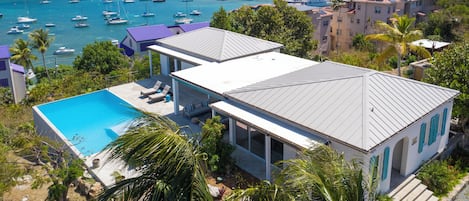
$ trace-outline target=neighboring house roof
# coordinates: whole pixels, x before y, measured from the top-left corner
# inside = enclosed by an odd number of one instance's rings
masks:
[[[203,28],[158,40],[158,45],[184,53],[192,56],[196,56],[211,61],[221,62],[233,59],[256,54],[275,50],[284,46],[278,43],[268,41],[252,37],[245,35],[211,27]]]
[[[390,137],[419,119],[440,105],[456,96],[460,92],[453,90],[368,69],[331,62],[325,62],[319,64],[232,91],[225,93],[228,97],[242,102],[267,113],[296,124],[303,128],[310,129],[323,135],[350,145],[362,151],[369,151]]]
[[[5,59],[10,58],[10,56],[9,47],[6,45],[1,45],[0,48],[0,59]]]
[[[313,11],[311,10],[315,9],[319,7],[305,5],[301,4],[290,4],[288,5],[294,7],[299,11],[303,11],[301,12],[309,11]]]
[[[308,67],[317,63],[317,62],[288,55],[276,52],[270,52],[228,61],[221,63],[210,63],[198,66],[197,68],[191,68],[175,72],[170,75],[180,80],[184,80],[198,86],[221,95],[226,92],[253,84],[265,80],[302,69]]]
[[[13,71],[18,73],[25,74],[25,70],[23,66],[12,63],[10,63],[10,67],[11,67]]]
[[[428,49],[440,49],[440,48],[448,46],[450,43],[447,42],[435,41],[427,39],[419,39],[421,40],[413,41],[411,44],[418,46],[421,46]]]
[[[199,23],[182,24],[178,26],[185,32],[193,31],[194,30],[206,27],[209,27],[210,26],[210,22],[197,22]]]
[[[162,25],[141,26],[137,27],[131,27],[126,29],[129,34],[134,40],[138,42],[151,40],[155,40],[163,38],[174,35],[165,25],[161,24]]]

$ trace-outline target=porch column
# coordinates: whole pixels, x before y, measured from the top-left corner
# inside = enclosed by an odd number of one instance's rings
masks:
[[[176,81],[173,77],[172,81],[173,95],[174,112],[175,115],[178,115],[179,111],[179,86],[178,88],[179,84],[178,81]]]
[[[229,118],[229,142],[231,145],[235,145],[235,128],[236,130],[235,124],[235,120],[231,118]]]
[[[178,59],[175,58],[173,61],[175,69],[175,72],[179,71],[180,67],[178,65]]]
[[[267,135],[265,137],[265,176],[266,180],[271,181],[271,137]]]
[[[152,55],[151,50],[147,50],[148,52],[149,61],[149,65],[150,79],[153,75],[153,71],[152,60]]]

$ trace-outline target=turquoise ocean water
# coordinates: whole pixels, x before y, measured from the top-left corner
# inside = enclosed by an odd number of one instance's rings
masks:
[[[195,0],[191,1],[177,0],[166,0],[166,2],[153,2],[150,0],[135,0],[135,3],[123,3],[122,0],[113,0],[113,3],[104,3],[104,0],[82,0],[78,3],[69,3],[69,0],[53,0],[48,4],[41,4],[39,0],[0,0],[0,12],[3,16],[0,20],[0,45],[9,45],[13,44],[15,39],[20,38],[27,39],[28,33],[34,29],[45,28],[45,23],[54,23],[57,27],[46,28],[54,35],[55,39],[48,51],[46,56],[47,64],[50,67],[56,64],[71,64],[75,56],[80,54],[84,46],[95,41],[111,40],[116,39],[121,41],[126,34],[125,28],[144,25],[163,24],[170,26],[174,24],[173,14],[179,11],[188,13],[194,9],[198,9],[203,13],[199,16],[190,16],[196,22],[209,21],[213,13],[215,12],[222,6],[227,10],[233,10],[245,4],[252,5],[271,3],[273,0]],[[31,24],[31,28],[26,30],[23,34],[15,35],[8,35],[7,33],[11,27],[17,25],[17,16],[28,16],[39,20],[35,23]],[[120,16],[129,20],[129,24],[119,25],[106,25],[102,12],[104,10],[108,10],[117,11],[119,6]],[[85,28],[74,28],[75,23],[70,20],[77,15],[83,15],[88,17],[87,23],[91,26]],[[53,52],[61,46],[65,46],[76,50],[75,54],[71,56],[54,56]],[[147,10],[156,14],[154,17],[141,17],[140,15]],[[39,60],[34,63],[38,64]]]

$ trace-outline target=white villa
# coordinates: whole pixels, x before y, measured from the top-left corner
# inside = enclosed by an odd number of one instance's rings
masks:
[[[158,40],[156,45],[150,46],[148,50],[161,54],[162,75],[171,74],[174,98],[174,113],[179,115],[179,87],[185,87],[206,94],[211,103],[212,114],[219,114],[228,119],[229,125],[229,142],[237,147],[236,154],[237,164],[258,178],[270,180],[272,176],[272,170],[276,169],[274,162],[295,157],[298,151],[317,143],[327,144],[350,159],[358,159],[363,165],[366,172],[376,167],[380,181],[379,192],[390,192],[392,183],[401,183],[402,178],[414,173],[422,164],[444,150],[448,140],[449,125],[454,97],[458,95],[457,91],[368,69],[331,62],[320,63],[283,54],[278,51],[282,46],[274,43],[213,28],[204,28],[198,30]],[[259,167],[253,168],[252,162],[263,164]]]

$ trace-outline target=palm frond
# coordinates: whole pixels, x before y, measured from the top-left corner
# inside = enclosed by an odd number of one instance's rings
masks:
[[[397,55],[398,53],[398,49],[397,51],[396,47],[390,45],[377,57],[376,58],[378,63],[382,63],[387,59],[394,55]]]

